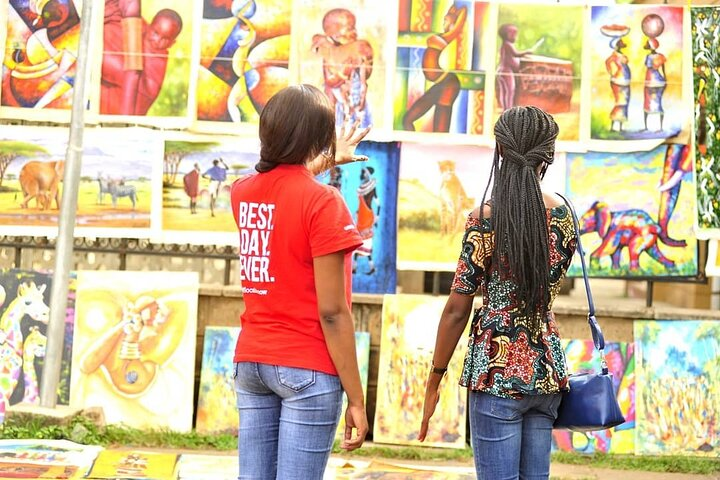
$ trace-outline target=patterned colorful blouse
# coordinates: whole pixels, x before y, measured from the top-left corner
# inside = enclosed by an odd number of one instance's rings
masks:
[[[471,215],[467,220],[462,249],[452,287],[454,292],[465,295],[473,295],[482,288],[483,306],[475,311],[471,327],[468,351],[464,363],[460,384],[472,389],[507,398],[519,398],[523,395],[531,395],[556,393],[567,389],[567,370],[565,357],[554,316],[550,311],[540,333],[533,335],[528,328],[526,319],[518,310],[519,305],[515,298],[516,286],[510,278],[506,278],[492,262],[494,235],[489,219],[478,220]],[[562,279],[571,263],[577,239],[571,216],[565,204],[546,210],[549,229],[550,267],[550,308],[560,288]]]

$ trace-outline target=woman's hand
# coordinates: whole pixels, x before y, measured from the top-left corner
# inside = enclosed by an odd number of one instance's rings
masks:
[[[442,376],[432,373],[431,373],[427,381],[423,411],[423,417],[417,439],[422,442],[426,439],[430,419],[434,413],[439,399],[439,387]]]
[[[350,125],[350,121],[345,120],[342,125],[340,131],[337,136],[335,162],[336,165],[341,165],[358,161],[367,161],[369,157],[362,155],[355,155],[355,149],[360,141],[362,141],[369,132],[371,128],[370,126],[366,128],[358,130],[360,122],[358,119]]]
[[[339,448],[349,451],[351,451],[361,447],[368,432],[369,428],[365,407],[363,405],[359,406],[355,406],[349,405],[346,410],[345,417],[345,430],[343,439]],[[351,436],[353,429],[356,429],[356,437]]]

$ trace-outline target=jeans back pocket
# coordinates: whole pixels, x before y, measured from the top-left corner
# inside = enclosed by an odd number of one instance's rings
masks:
[[[277,377],[279,384],[295,392],[299,392],[312,385],[315,383],[316,377],[315,371],[306,369],[282,366],[275,366]]]

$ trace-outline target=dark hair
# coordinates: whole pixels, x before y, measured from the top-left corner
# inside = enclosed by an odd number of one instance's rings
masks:
[[[314,86],[304,84],[284,88],[270,98],[261,113],[259,121],[259,135],[261,143],[260,160],[254,168],[259,172],[268,172],[280,164],[303,164],[324,153],[329,160],[328,168],[335,155],[336,144],[335,121],[335,114],[326,95]]]
[[[553,117],[535,106],[514,107],[503,112],[496,123],[494,130],[497,144],[490,179],[483,195],[483,204],[490,184],[494,180],[492,191],[491,222],[495,235],[495,243],[491,261],[496,264],[503,276],[510,276],[517,286],[517,297],[520,302],[519,311],[528,318],[528,325],[532,333],[540,332],[540,324],[547,312],[550,297],[549,284],[549,238],[545,207],[537,172],[553,162],[555,143],[559,128]],[[500,162],[500,150],[503,156]]]

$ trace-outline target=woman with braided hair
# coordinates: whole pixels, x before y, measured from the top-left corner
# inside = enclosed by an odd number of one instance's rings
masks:
[[[577,238],[568,207],[555,195],[541,192],[540,181],[553,160],[558,127],[552,116],[533,106],[510,108],[502,114],[495,125],[496,147],[491,175],[480,206],[469,215],[454,281],[439,323],[432,366],[427,380],[423,418],[418,439],[424,440],[439,397],[439,386],[472,310],[474,295],[481,289],[484,305],[475,311],[470,330],[469,347],[464,363],[460,384],[470,389],[470,423],[476,470],[479,479],[548,479],[552,428],[563,391],[567,390],[567,367],[556,323],[551,308],[576,247]],[[489,202],[485,202],[491,181],[493,185]]]

